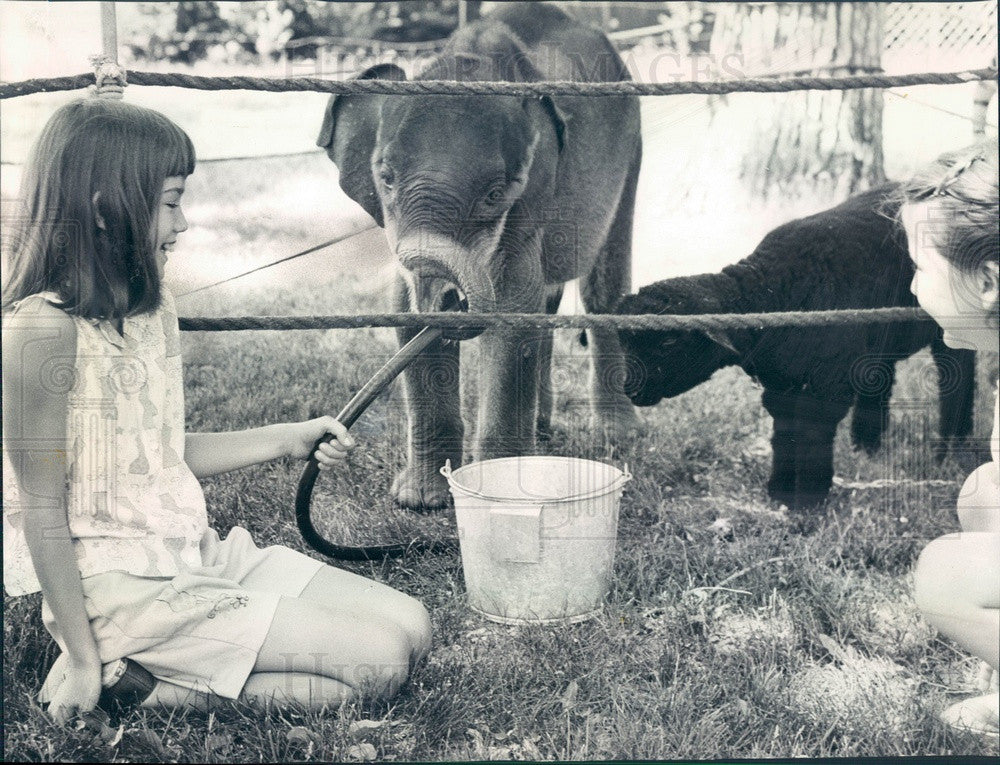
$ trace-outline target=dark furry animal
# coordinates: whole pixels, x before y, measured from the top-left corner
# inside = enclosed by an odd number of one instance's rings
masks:
[[[945,446],[971,435],[975,352],[948,348],[937,325],[929,320],[890,324],[849,325],[829,328],[783,327],[716,332],[688,331],[623,331],[618,333],[629,360],[626,391],[635,405],[648,406],[691,389],[722,367],[736,363],[764,385],[763,405],[773,418],[773,469],[767,486],[771,497],[792,507],[810,506],[826,498],[833,479],[832,447],[836,426],[854,404],[851,432],[852,444],[874,453],[888,423],[888,406],[897,362],[929,344],[939,375],[940,431]],[[622,314],[671,314],[738,313],[913,306],[917,303],[909,288],[913,273],[904,232],[892,219],[897,209],[891,199],[896,186],[888,185],[855,196],[829,210],[785,224],[768,233],[750,256],[718,273],[668,279],[646,287],[623,300],[615,309]]]

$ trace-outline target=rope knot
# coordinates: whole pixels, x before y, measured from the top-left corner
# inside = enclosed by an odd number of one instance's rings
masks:
[[[88,88],[91,96],[118,99],[122,99],[124,90],[127,83],[126,76],[126,70],[106,55],[102,54],[89,57],[94,68],[95,84]]]

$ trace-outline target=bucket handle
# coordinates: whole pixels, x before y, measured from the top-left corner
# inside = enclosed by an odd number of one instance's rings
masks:
[[[609,492],[609,491],[622,489],[633,477],[628,468],[628,464],[624,463],[621,470],[622,475],[618,477],[612,485],[586,493],[566,497],[550,498],[544,498],[546,503],[574,501]],[[496,497],[472,490],[465,487],[460,487],[460,492],[476,498],[491,501],[510,501],[510,498]],[[445,464],[438,472],[448,480],[449,486],[453,486],[451,460],[447,458]]]

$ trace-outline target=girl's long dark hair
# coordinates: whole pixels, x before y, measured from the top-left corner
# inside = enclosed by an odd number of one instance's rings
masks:
[[[66,104],[52,115],[33,147],[23,176],[18,214],[12,226],[2,304],[4,309],[22,298],[45,290],[58,293],[63,311],[94,319],[110,319],[152,310],[159,306],[161,287],[151,235],[165,179],[192,173],[195,162],[194,146],[184,131],[160,113],[120,101],[93,97]]]

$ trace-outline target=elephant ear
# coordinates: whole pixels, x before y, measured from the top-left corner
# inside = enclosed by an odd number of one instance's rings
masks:
[[[349,197],[360,204],[375,220],[379,226],[383,226],[382,211],[372,176],[370,164],[377,133],[381,103],[385,96],[364,94],[360,95],[332,95],[328,103],[316,145],[327,150],[328,155],[339,169],[339,185]],[[367,69],[354,79],[372,79],[405,80],[406,76],[402,69],[392,64],[379,64]]]
[[[538,103],[552,124],[557,139],[559,154],[563,153],[566,141],[567,126],[567,117],[563,111],[559,109],[549,96],[543,96],[538,99],[532,98],[525,98],[522,103],[526,111],[530,114],[532,107],[532,102]]]
[[[566,143],[567,117],[549,96],[542,96],[541,103],[551,120],[556,134],[560,154],[562,154]]]

